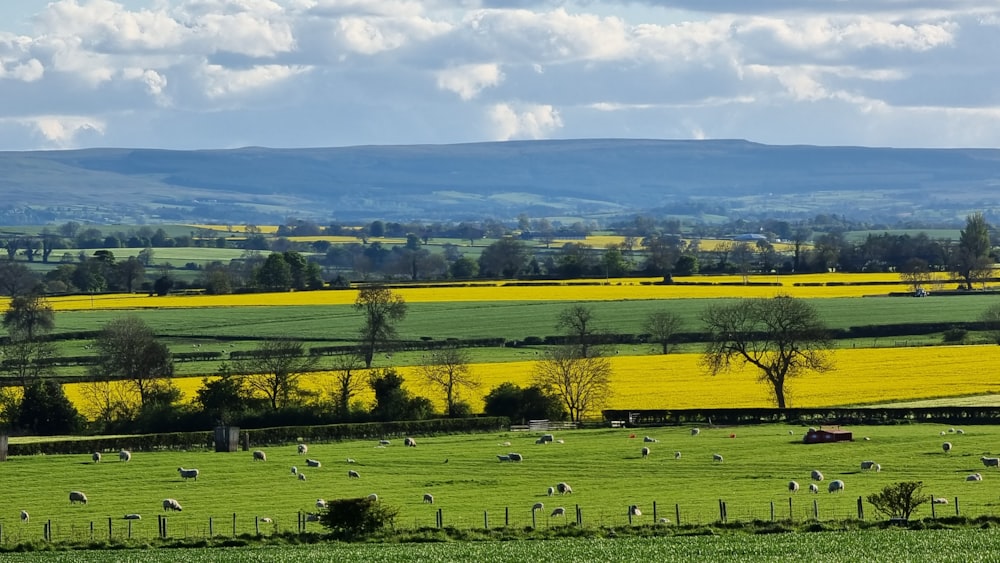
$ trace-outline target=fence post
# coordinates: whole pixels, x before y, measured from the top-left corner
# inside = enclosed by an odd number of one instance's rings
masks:
[[[793,501],[792,497],[789,497],[789,503],[788,501],[789,507],[789,520],[794,522]]]
[[[818,501],[819,500],[815,499],[813,501],[813,505],[814,519],[818,521],[819,520],[818,513]]]
[[[653,501],[652,505],[653,509],[653,523],[656,523],[658,519],[657,518],[657,505],[656,501]]]
[[[213,537],[214,536],[213,523],[213,517],[209,517],[209,537]]]
[[[232,524],[232,531],[233,529],[232,535],[235,537],[237,533],[237,515],[234,511],[233,515]]]
[[[932,514],[932,519],[936,519],[936,511],[935,507],[936,503],[932,501],[934,500],[932,496],[931,508]]]
[[[722,498],[718,500],[719,510],[719,521],[721,522],[725,522],[725,517]]]
[[[128,539],[132,539],[132,520],[128,520],[128,524],[127,535]]]
[[[628,518],[628,523],[631,527],[632,523],[632,511],[630,506],[627,510]]]
[[[90,521],[90,540],[93,541],[94,537],[94,522],[92,521]]]
[[[113,537],[113,526],[112,519],[110,516],[108,519],[108,537],[109,541],[111,541]]]
[[[859,520],[864,520],[864,513],[863,500],[861,496],[859,496],[857,501],[858,515]]]
[[[443,513],[441,508],[438,508],[437,512],[438,526],[439,528],[443,528]]]
[[[679,504],[675,504],[675,522],[678,527],[681,523],[680,515]]]
[[[960,516],[959,497],[955,496],[955,506],[956,516]]]
[[[578,504],[577,504],[575,508],[576,508],[576,517],[577,525],[582,528],[582,511]]]
[[[509,507],[505,507],[505,527],[509,527]]]
[[[259,524],[259,516],[255,516],[254,520],[255,528],[255,534],[259,536],[260,535]]]
[[[488,511],[484,509],[484,528],[485,530],[489,530],[489,526]]]
[[[538,511],[532,510],[532,529],[536,529],[537,528],[536,519],[536,512]]]
[[[8,451],[8,436],[5,432],[0,434],[0,462],[7,461]]]

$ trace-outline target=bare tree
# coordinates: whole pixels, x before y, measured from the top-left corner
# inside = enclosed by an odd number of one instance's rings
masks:
[[[367,378],[363,375],[364,361],[359,353],[346,353],[334,358],[332,367],[334,382],[329,392],[332,395],[337,413],[342,417],[346,417],[350,411],[350,402],[355,395],[367,387]]]
[[[562,330],[567,336],[570,344],[576,347],[582,357],[586,357],[590,352],[590,347],[596,343],[597,337],[596,321],[592,308],[582,305],[574,305],[560,312],[555,328]]]
[[[459,401],[459,392],[461,388],[474,389],[480,385],[479,378],[473,375],[470,366],[470,357],[467,351],[454,347],[450,347],[433,351],[427,364],[419,367],[419,373],[426,382],[437,388],[444,394],[448,416],[456,416],[455,406]]]
[[[666,310],[658,310],[650,313],[647,317],[643,325],[643,331],[650,335],[651,341],[661,345],[663,354],[668,354],[672,340],[679,331],[683,323],[681,317],[674,313]]]
[[[396,324],[405,318],[407,310],[406,304],[403,298],[384,285],[376,285],[372,284],[361,288],[353,307],[364,314],[364,323],[360,331],[362,352],[366,367],[370,369],[374,355],[379,348],[385,345],[396,336]]]
[[[299,394],[299,381],[302,374],[313,370],[316,364],[317,357],[307,353],[301,342],[284,339],[263,340],[250,354],[247,358],[234,362],[235,371],[246,374],[245,380],[248,388],[261,394],[267,399],[274,410],[286,407],[293,403]]]
[[[925,284],[929,284],[933,278],[927,261],[920,258],[909,258],[899,270],[899,274],[901,281],[909,286],[914,293],[920,292],[924,287]]]
[[[610,361],[601,355],[582,356],[575,347],[557,347],[536,363],[533,373],[534,384],[559,398],[566,408],[573,422],[579,422],[588,412],[601,406],[610,394],[610,382],[613,370]]]
[[[173,373],[173,360],[168,348],[157,340],[151,328],[142,320],[133,316],[127,316],[109,321],[95,340],[98,362],[90,369],[95,380],[105,380],[120,379],[130,382],[138,394],[140,405],[145,406],[163,384],[162,379],[170,377]]]
[[[81,413],[87,418],[107,425],[124,420],[133,420],[139,413],[139,398],[135,389],[128,381],[103,379],[95,379],[85,383],[80,386],[82,401]]]
[[[705,310],[702,316],[710,338],[702,359],[703,363],[713,375],[729,370],[734,363],[740,365],[751,364],[759,370],[759,380],[769,385],[778,408],[786,409],[786,380],[807,371],[826,371],[833,368],[828,354],[830,342],[827,331],[813,306],[804,301],[788,297],[777,297],[766,299],[744,299],[732,304],[712,306]]]

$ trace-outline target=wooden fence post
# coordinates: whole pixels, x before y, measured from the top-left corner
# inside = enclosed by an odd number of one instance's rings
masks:
[[[681,523],[680,515],[679,504],[675,504],[675,522],[678,527]]]
[[[793,501],[792,497],[789,497],[789,519],[790,521],[794,521],[793,502]]]
[[[627,510],[628,523],[631,527],[632,523],[632,515],[633,517],[632,511],[630,506]]]
[[[653,501],[652,505],[653,509],[653,515],[652,513],[653,523],[656,523],[658,519],[657,516],[657,505],[656,501]]]
[[[955,506],[956,516],[960,516],[959,497],[955,496]]]
[[[775,512],[774,503],[772,500],[770,503],[770,518],[771,522],[774,522],[775,518]]]
[[[576,520],[578,527],[582,527],[583,522],[582,521],[582,511],[579,505],[577,504],[575,508],[576,508]]]
[[[860,520],[864,520],[864,510],[863,499],[860,495],[857,500],[858,518]]]
[[[232,524],[233,522],[232,529],[233,530],[232,535],[235,537],[237,534],[237,515],[234,511],[233,515]]]
[[[214,535],[213,522],[213,517],[209,517],[209,537],[213,537]]]
[[[505,527],[509,527],[509,507],[505,507]]]
[[[932,515],[932,519],[936,519],[936,511],[935,507],[936,503],[932,501],[935,499],[932,497],[931,507]]]
[[[818,513],[818,501],[819,500],[815,499],[813,501],[813,505],[814,519],[818,521],[819,520]]]
[[[484,528],[485,530],[489,530],[489,526],[488,511],[484,509]]]
[[[113,526],[112,519],[110,516],[108,519],[108,537],[109,541],[111,541],[113,537]]]
[[[7,433],[0,433],[0,462],[7,461],[8,451],[8,437]]]

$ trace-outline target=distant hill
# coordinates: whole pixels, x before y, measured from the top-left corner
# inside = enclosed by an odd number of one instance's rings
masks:
[[[604,218],[652,210],[679,215],[763,215],[792,218],[831,213],[888,221],[904,219],[955,220],[976,209],[996,215],[995,191],[1000,183],[1000,149],[909,149],[764,145],[740,140],[655,140],[593,139],[433,145],[293,149],[247,148],[227,150],[174,151],[141,149],[95,149],[64,151],[0,152],[0,223],[57,220],[72,216],[103,222],[212,221],[233,222],[279,220],[291,216],[321,221],[396,220],[453,221],[491,217],[506,219],[523,212],[532,217]]]

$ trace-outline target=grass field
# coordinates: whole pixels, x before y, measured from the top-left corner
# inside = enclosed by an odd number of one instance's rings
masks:
[[[545,510],[535,514],[538,527],[562,526],[564,518],[548,516],[555,506],[566,506],[570,520],[579,505],[585,526],[626,526],[626,507],[636,503],[644,512],[634,523],[654,523],[653,502],[658,504],[657,516],[675,521],[678,509],[682,525],[717,521],[719,499],[726,500],[729,520],[769,519],[772,501],[778,518],[811,519],[815,499],[821,521],[855,518],[857,498],[900,480],[923,480],[928,493],[953,500],[938,516],[954,514],[954,498],[958,496],[963,516],[995,514],[998,506],[994,481],[1000,480],[1000,472],[984,468],[978,457],[997,452],[1000,428],[989,426],[964,427],[965,434],[938,435],[945,427],[934,425],[854,427],[856,442],[810,445],[801,444],[802,426],[767,425],[735,428],[705,428],[695,437],[685,428],[613,429],[566,431],[555,435],[566,442],[536,446],[534,433],[513,433],[420,437],[416,448],[403,448],[400,439],[381,449],[375,440],[310,445],[309,457],[323,461],[321,468],[307,468],[293,445],[266,447],[267,463],[253,462],[248,452],[225,454],[202,451],[174,452],[134,452],[132,461],[125,464],[109,453],[101,463],[91,463],[89,454],[13,457],[0,465],[0,521],[7,541],[40,537],[43,524],[51,519],[55,539],[86,539],[92,520],[105,538],[109,517],[124,534],[124,513],[140,513],[144,519],[132,524],[136,537],[154,537],[162,498],[176,498],[185,511],[169,514],[171,536],[207,536],[210,517],[216,534],[231,534],[233,514],[237,514],[237,533],[253,532],[254,516],[274,518],[274,526],[262,531],[294,530],[297,511],[314,511],[316,498],[342,498],[378,494],[381,501],[401,509],[397,525],[406,529],[433,526],[439,508],[447,525],[467,529],[483,527],[484,510],[494,527],[502,525],[508,508],[512,527],[532,525],[531,505],[543,501]],[[846,493],[827,494],[825,481],[818,496],[805,492],[813,469],[846,483]],[[573,495],[548,497],[545,488],[563,481],[572,485]],[[181,481],[177,466],[201,469],[198,481]],[[658,440],[648,459],[640,457],[643,434]],[[521,463],[498,463],[496,455],[519,451],[525,458]],[[84,491],[91,502],[72,506],[67,499],[70,490]],[[882,472],[860,472],[859,462],[870,459],[881,464]],[[978,471],[985,476],[982,482],[965,482],[965,476]],[[803,490],[790,495],[786,483],[797,479]],[[298,481],[289,469],[295,464],[308,476]],[[17,522],[22,508],[32,514],[29,524]],[[941,443],[947,439],[955,445],[950,455],[942,452]],[[422,503],[424,492],[434,494],[434,505]],[[361,479],[348,479],[347,469],[358,470]],[[927,505],[914,516],[921,518],[931,515]],[[725,456],[723,464],[711,461],[715,452]],[[875,518],[869,505],[865,518]]]
[[[834,532],[807,534],[729,535],[715,536],[602,539],[568,539],[541,541],[500,542],[496,541],[410,544],[352,544],[330,543],[302,546],[230,548],[49,552],[16,553],[16,561],[55,563],[139,563],[213,560],[222,563],[291,563],[339,561],[364,561],[372,563],[419,561],[431,563],[475,561],[485,563],[532,561],[540,563],[558,563],[592,561],[617,562],[653,561],[788,561],[850,563],[865,560],[925,561],[967,563],[993,561],[1000,531],[963,529],[913,532],[894,530]]]

